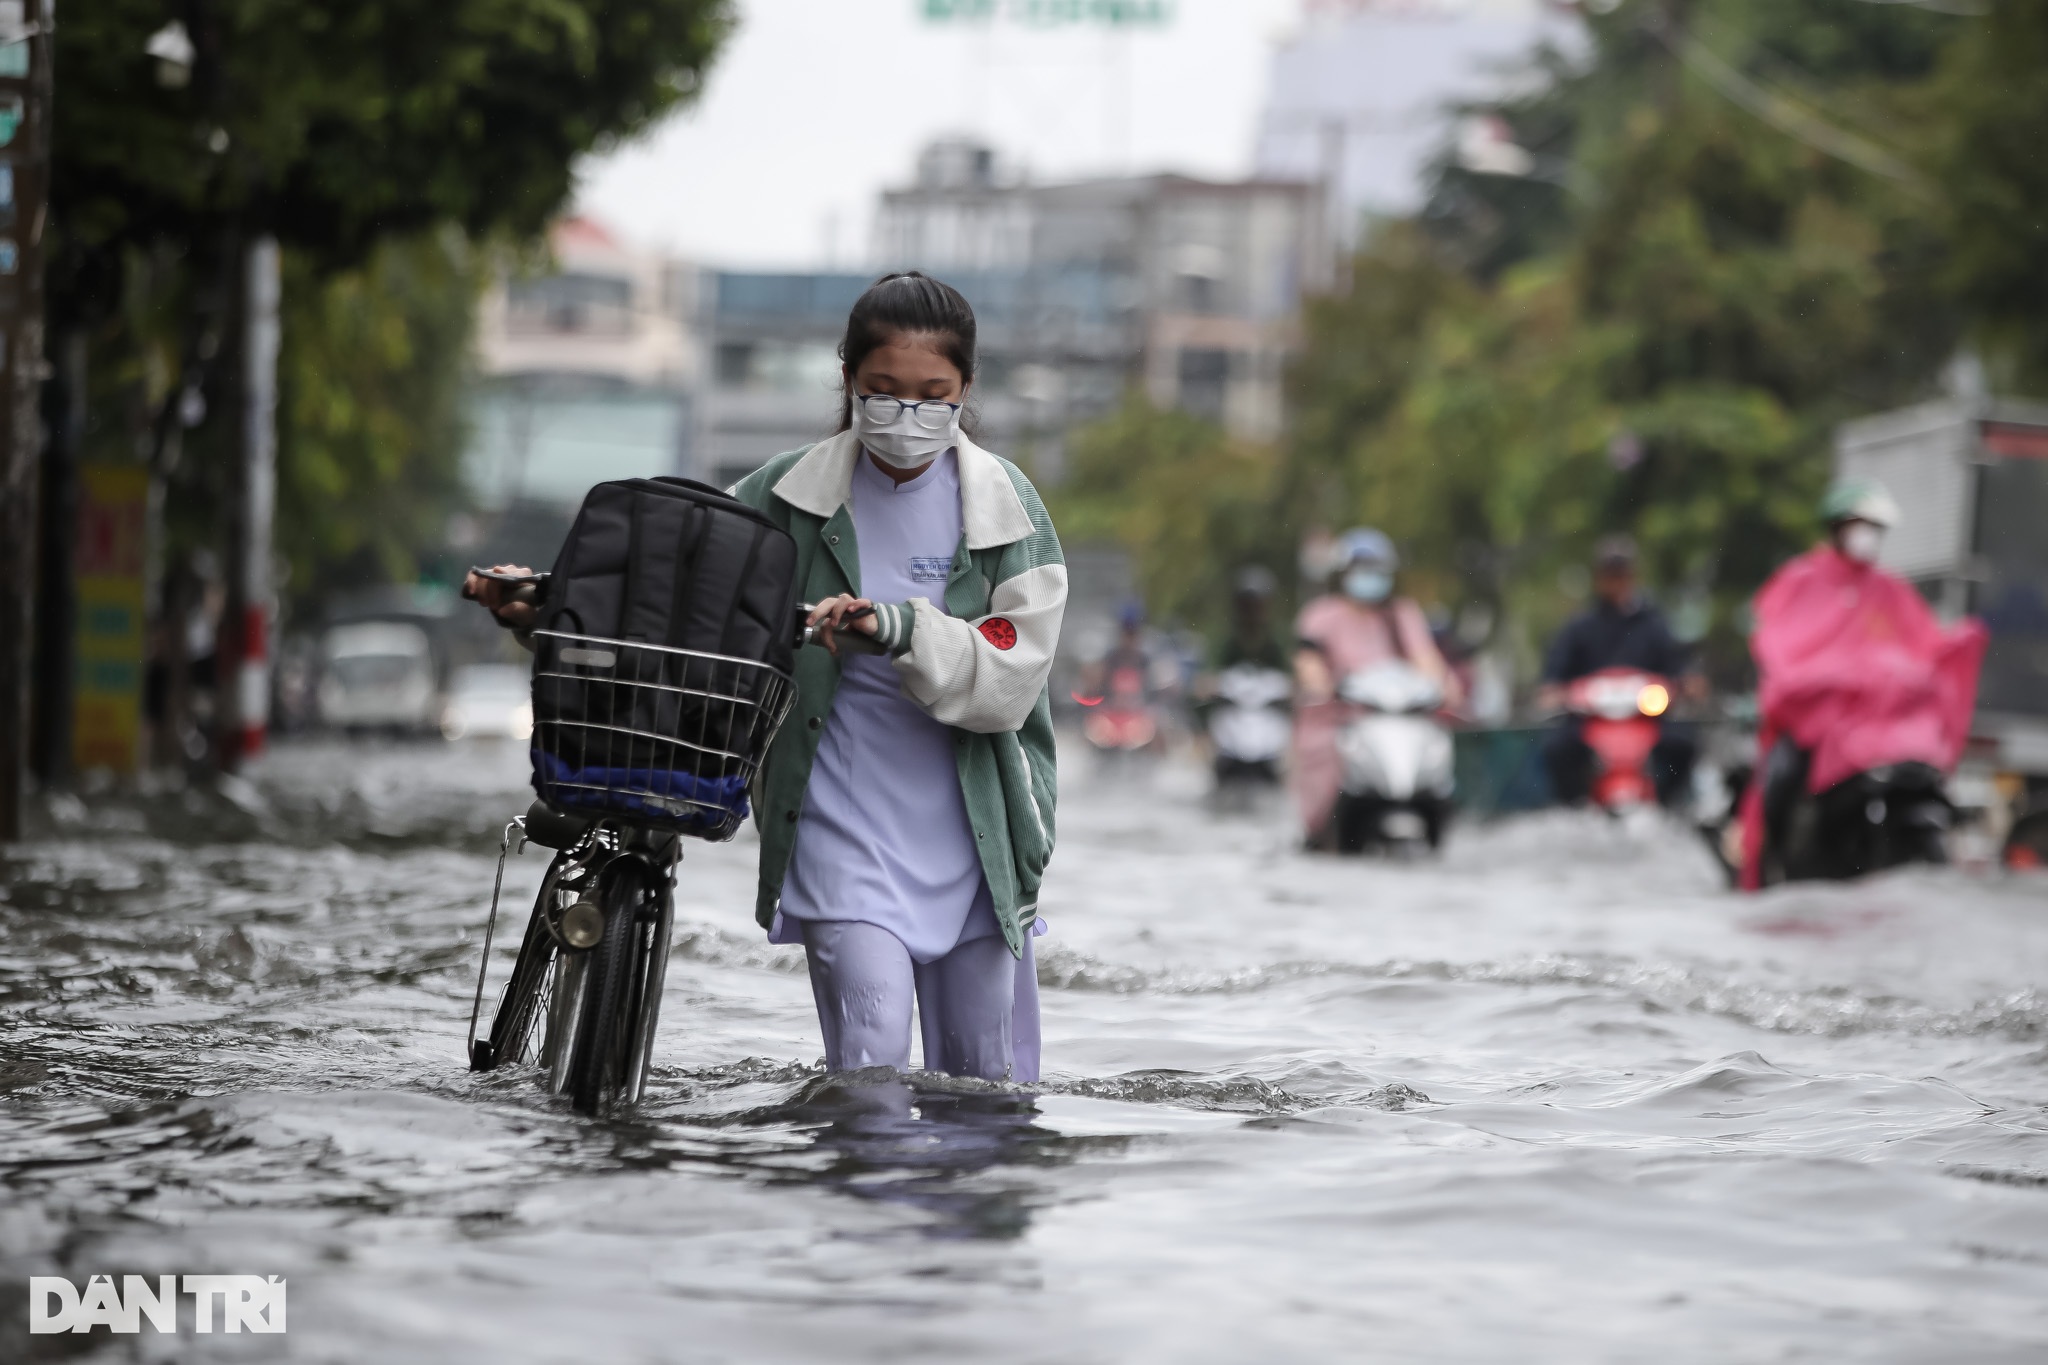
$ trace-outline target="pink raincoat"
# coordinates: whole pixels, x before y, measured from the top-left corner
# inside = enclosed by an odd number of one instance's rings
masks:
[[[1967,739],[1987,631],[1973,619],[1950,629],[1941,625],[1919,593],[1906,582],[1823,545],[1783,565],[1757,595],[1751,648],[1759,670],[1759,760],[1742,808],[1745,890],[1758,888],[1763,830],[1761,788],[1765,759],[1782,734],[1810,753],[1809,790],[1817,794],[1864,770],[1913,760],[1951,771]]]

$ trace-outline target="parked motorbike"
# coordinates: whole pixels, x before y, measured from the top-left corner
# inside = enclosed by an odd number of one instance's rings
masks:
[[[1440,847],[1454,789],[1452,739],[1436,713],[1444,700],[1440,686],[1406,662],[1386,662],[1346,677],[1338,689],[1339,698],[1358,712],[1339,732],[1336,743],[1341,767],[1341,790],[1335,813],[1337,847],[1353,854],[1373,847],[1394,850]]]
[[[1673,700],[1669,683],[1662,677],[1637,669],[1609,667],[1572,681],[1566,693],[1566,709],[1578,719],[1580,737],[1592,752],[1594,767],[1588,796],[1597,807],[1613,812],[1656,803],[1657,794],[1649,760],[1662,732],[1662,718]]]
[[[1214,763],[1218,793],[1276,785],[1279,778],[1279,763],[1286,750],[1291,734],[1290,708],[1293,686],[1285,671],[1242,662],[1218,673],[1214,685],[1214,700],[1207,715],[1207,729],[1214,748]]]

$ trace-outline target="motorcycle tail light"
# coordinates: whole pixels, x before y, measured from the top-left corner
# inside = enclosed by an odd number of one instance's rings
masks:
[[[1660,717],[1668,708],[1670,703],[1670,694],[1666,687],[1658,683],[1649,683],[1642,687],[1637,698],[1638,709],[1645,717]]]

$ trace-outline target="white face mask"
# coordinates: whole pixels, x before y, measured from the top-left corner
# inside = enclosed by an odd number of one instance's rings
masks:
[[[1884,537],[1883,529],[1869,522],[1856,521],[1844,528],[1839,535],[1839,543],[1842,553],[1852,560],[1867,564],[1874,563],[1878,558]]]
[[[1342,588],[1346,595],[1360,602],[1375,603],[1385,600],[1391,592],[1392,578],[1388,573],[1368,568],[1360,567],[1347,570],[1342,579]]]
[[[892,401],[868,403],[856,392],[852,406],[852,429],[863,447],[879,460],[897,469],[910,470],[926,465],[957,444],[959,437],[959,406],[941,405],[950,408],[945,425],[938,427],[930,426],[920,415],[932,409],[931,399],[921,406],[920,414],[913,414],[910,408]],[[892,408],[894,413],[885,421],[875,421],[868,408]]]

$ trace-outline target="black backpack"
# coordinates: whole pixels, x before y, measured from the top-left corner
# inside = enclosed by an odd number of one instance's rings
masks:
[[[705,484],[677,477],[600,482],[588,492],[548,579],[535,633],[534,736],[535,784],[543,798],[556,806],[644,817],[665,791],[690,789],[684,807],[694,805],[700,786],[722,805],[743,807],[743,790],[787,701],[795,651],[796,549],[793,538],[761,512]],[[615,648],[594,641],[666,647],[658,649]]]

